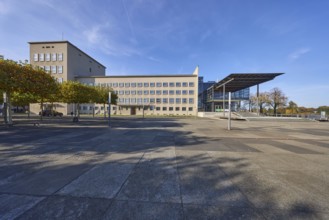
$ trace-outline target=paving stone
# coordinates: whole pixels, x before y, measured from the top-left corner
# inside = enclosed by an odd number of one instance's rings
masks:
[[[127,178],[131,171],[134,167],[136,163],[109,163],[107,164],[99,165],[93,168],[78,178],[68,185],[63,188],[58,194],[65,195],[77,196],[82,197],[107,198],[109,199],[114,197],[118,192]]]
[[[21,195],[17,195],[4,194],[0,195],[0,219],[4,220],[9,219],[14,219],[22,214],[31,208],[43,199],[45,198],[43,197],[27,196]]]
[[[85,220],[94,219],[102,219],[104,214],[111,203],[111,200],[103,199],[79,198],[69,197],[55,196],[51,196],[39,203],[31,209],[23,214],[18,219],[26,220],[27,219],[35,220],[54,219],[66,219],[70,220],[79,219],[87,219]]]
[[[239,219],[250,219],[254,220],[261,219],[265,219],[261,212],[255,209],[251,208],[247,208],[231,206],[213,205],[184,205],[184,212],[186,219],[193,220],[205,219],[209,220],[226,219],[230,219],[234,220]]]
[[[185,219],[183,214],[183,210],[181,204],[173,203],[151,203],[147,202],[125,201],[114,201],[110,208],[105,214],[104,219],[113,220],[129,219],[140,220],[166,220],[164,219],[173,220],[181,220]]]

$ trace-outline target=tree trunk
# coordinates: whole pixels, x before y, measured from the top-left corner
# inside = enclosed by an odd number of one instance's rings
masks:
[[[43,99],[41,99],[41,105],[40,103],[41,107],[41,109],[40,107],[41,111],[40,118],[42,122],[43,118]]]
[[[106,103],[103,104],[104,110],[104,119],[106,119],[106,109],[105,106],[106,108],[105,104]]]

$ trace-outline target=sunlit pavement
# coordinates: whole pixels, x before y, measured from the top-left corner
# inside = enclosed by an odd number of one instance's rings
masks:
[[[329,123],[290,121],[232,121],[232,131],[226,130],[227,120],[188,118],[124,118],[114,117],[111,122],[111,129],[104,118],[82,118],[79,123],[72,123],[70,118],[58,119],[46,119],[37,126],[33,123],[21,121],[11,127],[0,126],[0,219],[188,219],[329,219]]]

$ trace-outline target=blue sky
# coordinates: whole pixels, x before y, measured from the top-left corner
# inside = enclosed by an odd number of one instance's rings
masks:
[[[205,0],[201,1],[191,0],[89,0],[0,0],[0,52],[6,59],[21,60],[28,59],[29,50],[27,41],[39,41],[68,40],[107,67],[107,75],[164,74],[190,74],[198,64],[202,75],[207,80],[219,80],[232,73],[246,73],[282,72],[286,74],[260,86],[261,91],[268,91],[275,87],[280,88],[289,98],[300,106],[315,107],[322,105],[329,105],[329,0]]]

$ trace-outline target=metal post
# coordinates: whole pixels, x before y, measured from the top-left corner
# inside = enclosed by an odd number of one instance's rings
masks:
[[[259,107],[260,109],[259,102],[259,84],[257,84],[257,114],[259,117],[260,111],[260,110]]]
[[[7,96],[6,92],[3,92],[3,115],[5,124],[8,124],[8,120],[7,116],[8,118],[7,109]]]
[[[111,92],[109,92],[109,97],[108,101],[109,105],[109,121],[108,124],[109,122],[109,127],[111,127]]]
[[[228,102],[229,108],[228,123],[228,130],[231,130],[231,92],[229,92],[229,98]]]
[[[214,85],[212,88],[212,112],[215,112],[214,103],[215,105],[214,100],[215,100],[214,97]]]
[[[223,115],[225,118],[225,83],[223,86]]]

